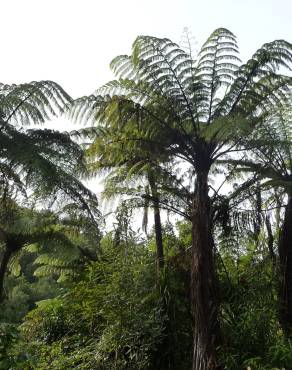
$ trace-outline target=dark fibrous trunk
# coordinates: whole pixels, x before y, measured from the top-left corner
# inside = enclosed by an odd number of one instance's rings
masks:
[[[288,202],[286,206],[283,225],[280,235],[279,242],[279,259],[280,289],[279,293],[280,313],[280,321],[283,329],[286,335],[290,337],[292,336],[292,197],[291,194],[288,198]]]
[[[218,311],[217,282],[215,273],[213,249],[214,249],[214,243],[212,235],[212,227],[210,215],[210,200],[208,194],[208,172],[197,173],[197,179],[193,202],[192,227],[192,256],[191,279],[192,309],[194,326],[193,330],[194,334],[193,363],[192,370],[206,370],[217,369],[217,365],[215,351],[216,342],[218,338],[219,327],[218,322]]]
[[[260,188],[260,187],[258,183],[256,188],[255,195],[255,203],[256,215],[254,223],[254,237],[256,244],[257,247],[259,243],[259,237],[261,229],[262,221],[262,200]]]
[[[13,253],[13,252],[14,251],[9,248],[7,246],[3,252],[0,265],[0,303],[3,301],[4,297],[4,282],[5,276],[7,269],[8,264]]]
[[[265,217],[265,221],[267,232],[267,240],[269,255],[271,259],[274,266],[275,268],[276,262],[276,255],[274,251],[274,237],[273,233],[270,219],[268,215]]]
[[[159,204],[159,196],[155,182],[152,176],[149,176],[149,182],[151,190],[152,196],[153,205],[154,213],[154,219],[155,237],[156,241],[157,261],[157,265],[158,271],[162,269],[164,265],[164,253],[163,249],[162,230],[162,229]]]
[[[161,220],[160,216],[159,203],[158,199],[154,199],[154,215],[155,235],[156,239],[157,255],[157,262],[159,270],[163,268],[164,264],[164,254],[163,250],[162,231]]]

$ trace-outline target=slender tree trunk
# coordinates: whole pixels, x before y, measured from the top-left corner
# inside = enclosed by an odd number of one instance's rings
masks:
[[[153,202],[154,208],[154,215],[155,235],[156,239],[157,255],[157,262],[159,270],[163,269],[164,263],[164,254],[163,250],[162,233],[161,219],[160,216],[159,201],[157,197]]]
[[[157,357],[155,363],[155,368],[163,370],[170,369],[176,369],[176,366],[174,356],[174,352],[172,351],[173,345],[173,335],[171,325],[171,319],[169,315],[169,301],[167,302],[164,292],[165,284],[165,280],[160,278],[159,273],[164,267],[164,255],[162,235],[162,229],[160,213],[159,194],[157,190],[157,186],[153,174],[149,173],[148,175],[148,179],[150,187],[153,206],[154,214],[154,224],[156,244],[157,262],[158,281],[159,283],[158,287],[162,298],[162,310],[164,314],[167,318],[165,325],[164,337],[157,349]]]
[[[260,186],[258,183],[256,187],[255,198],[255,204],[256,214],[256,218],[254,222],[254,238],[256,246],[256,248],[258,247],[259,243],[259,237],[261,229],[262,223],[262,198],[261,193]]]
[[[217,282],[215,273],[213,249],[214,245],[210,215],[210,200],[208,194],[208,171],[198,173],[195,191],[193,200],[192,225],[192,257],[191,278],[192,310],[194,326],[193,331],[194,335],[193,356],[192,370],[209,370],[218,369],[215,354],[215,344],[219,334],[218,315]]]
[[[160,213],[159,202],[159,196],[155,182],[153,178],[153,176],[149,175],[149,183],[150,185],[153,202],[154,216],[154,220],[155,236],[156,240],[157,260],[157,266],[159,272],[164,266],[164,253],[163,248],[162,233],[162,229]]]
[[[265,220],[266,227],[267,233],[267,242],[270,259],[272,260],[273,266],[275,269],[276,265],[276,255],[274,251],[274,237],[273,233],[270,219],[269,215],[266,215]]]
[[[5,276],[7,269],[8,264],[13,253],[13,252],[10,248],[6,246],[4,251],[2,257],[0,265],[0,302],[1,304],[4,298],[4,282]]]
[[[286,206],[283,225],[280,235],[279,242],[279,257],[280,279],[280,289],[279,293],[280,309],[280,322],[284,331],[287,336],[292,337],[292,195],[288,195],[288,202]]]

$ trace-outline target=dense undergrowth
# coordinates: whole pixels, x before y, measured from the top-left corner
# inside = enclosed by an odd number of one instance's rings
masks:
[[[192,333],[191,329],[192,323],[189,294],[189,241],[190,237],[188,224],[180,223],[177,237],[169,227],[165,228],[164,241],[168,255],[165,268],[158,277],[150,241],[140,240],[135,233],[117,243],[114,232],[105,235],[100,242],[98,261],[87,264],[75,279],[58,287],[52,278],[40,278],[28,283],[32,277],[28,267],[19,278],[11,278],[10,284],[14,286],[8,300],[3,303],[1,330],[1,369],[8,369],[190,369],[191,363]],[[220,316],[222,339],[218,352],[222,368],[230,370],[246,369],[248,365],[255,369],[273,369],[280,366],[289,369],[292,365],[292,342],[284,338],[278,321],[276,285],[276,272],[272,263],[262,252],[253,248],[235,257],[225,251],[223,245],[221,258],[217,258],[221,299]],[[243,243],[249,242],[252,248],[252,241],[242,239]]]

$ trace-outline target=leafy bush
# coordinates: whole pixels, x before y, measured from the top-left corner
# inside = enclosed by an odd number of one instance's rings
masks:
[[[99,262],[89,265],[85,277],[76,284],[68,294],[60,298],[43,302],[26,316],[25,321],[22,325],[22,332],[27,341],[35,342],[35,349],[32,349],[34,359],[45,368],[54,364],[55,368],[67,368],[74,365],[76,369],[96,368],[115,369],[142,369],[151,368],[151,363],[155,352],[164,336],[164,323],[166,319],[162,307],[153,260],[143,245],[119,245],[118,250],[111,237],[103,239],[102,256]]]
[[[278,368],[292,369],[292,352],[291,342],[285,339],[278,320],[277,285],[277,275],[271,260],[260,258],[253,247],[235,259],[225,255],[224,259],[225,267],[228,271],[228,278],[222,267],[219,267],[223,302],[221,309],[222,336],[223,342],[219,354],[226,370],[246,369],[249,365],[253,370],[270,370]]]

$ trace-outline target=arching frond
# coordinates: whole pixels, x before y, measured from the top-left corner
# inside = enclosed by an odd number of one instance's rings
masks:
[[[10,85],[0,84],[0,108],[2,125],[9,123],[25,125],[42,123],[61,112],[66,104],[71,101],[70,97],[59,85],[52,81],[41,81],[15,85]]]

